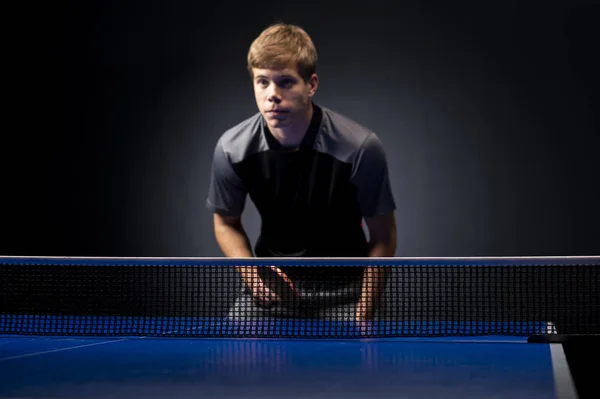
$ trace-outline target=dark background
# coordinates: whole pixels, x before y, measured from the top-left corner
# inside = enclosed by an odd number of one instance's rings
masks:
[[[599,255],[600,251],[599,151],[598,2],[586,1],[392,1],[216,2],[151,0],[147,1],[58,2],[7,13],[7,19],[15,24],[7,36],[6,64],[12,71],[4,74],[7,102],[2,140],[1,255],[137,256],[222,256],[213,235],[211,214],[205,208],[212,153],[216,140],[226,129],[256,112],[251,84],[244,59],[250,42],[269,24],[280,20],[301,25],[312,35],[320,55],[319,75],[322,82],[314,101],[348,116],[377,133],[387,150],[393,188],[398,206],[398,256]],[[250,237],[255,240],[260,221],[250,202],[244,217]]]
[[[318,102],[352,118],[377,133],[387,149],[393,189],[398,203],[398,256],[600,255],[600,218],[598,184],[600,180],[599,85],[598,70],[599,2],[578,0],[432,1],[282,1],[234,2],[89,0],[3,5],[3,126],[0,145],[0,255],[113,256],[221,256],[212,232],[212,216],[205,207],[212,152],[217,139],[226,129],[257,112],[244,58],[251,41],[269,24],[279,20],[301,25],[312,35],[320,54]],[[194,280],[182,278],[176,292],[214,298],[207,286],[222,291],[219,299],[227,305],[234,298],[218,270],[206,269],[200,293]],[[595,392],[590,368],[574,368],[575,360],[589,359],[590,347],[565,348],[579,391]],[[5,275],[5,297],[32,298],[34,287],[15,284]],[[85,273],[90,287],[119,289],[141,279],[111,280],[104,286]],[[250,203],[244,218],[251,238],[255,240],[260,221]],[[166,288],[153,277],[146,280],[148,292]],[[101,298],[103,306],[122,306]],[[28,301],[2,302],[30,306]],[[84,298],[94,301],[93,289]]]

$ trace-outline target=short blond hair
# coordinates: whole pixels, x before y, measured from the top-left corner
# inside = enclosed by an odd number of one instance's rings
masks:
[[[299,75],[307,82],[316,71],[317,63],[317,53],[316,48],[311,38],[306,31],[295,25],[280,23],[276,23],[263,30],[261,34],[254,40],[250,47],[247,58],[249,74],[253,77],[253,68],[268,69],[280,69],[285,67],[292,63],[296,64]]]

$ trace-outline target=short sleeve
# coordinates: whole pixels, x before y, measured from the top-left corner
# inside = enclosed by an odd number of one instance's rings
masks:
[[[241,215],[244,209],[247,193],[242,181],[235,171],[223,148],[221,140],[219,140],[214,151],[210,178],[208,198],[206,202],[207,208],[218,214],[225,216],[237,216]]]
[[[394,211],[396,208],[395,200],[391,188],[387,160],[383,146],[381,142],[376,135],[372,133],[368,137],[364,142],[360,149],[354,162],[351,182],[354,186],[356,190],[357,199],[363,217],[371,217],[385,214]]]

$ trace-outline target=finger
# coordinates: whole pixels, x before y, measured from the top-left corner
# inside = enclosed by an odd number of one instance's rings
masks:
[[[279,302],[281,301],[281,297],[276,293],[272,291],[270,291],[270,295],[269,297],[271,301],[275,302]]]
[[[297,297],[299,296],[299,292],[292,280],[289,277],[286,273],[282,271],[279,267],[275,266],[270,266],[270,269],[274,271],[282,280],[285,284],[287,284],[294,296]]]
[[[282,278],[284,282],[290,286],[291,288],[295,290],[295,286],[293,282],[286,273],[283,272],[279,267],[275,266],[271,266],[270,268]]]
[[[265,295],[257,294],[259,295],[255,295],[255,302],[259,307],[264,308],[269,308],[273,306],[274,305],[273,301],[269,300],[270,299],[264,296]]]
[[[261,284],[257,289],[255,293],[255,297],[258,303],[262,306],[266,307],[270,307],[280,301],[280,297],[275,293],[268,288]]]
[[[274,291],[263,285],[261,289],[261,294],[265,301],[278,302],[281,298]]]

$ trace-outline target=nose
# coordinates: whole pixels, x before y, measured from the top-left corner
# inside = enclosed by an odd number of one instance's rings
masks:
[[[272,83],[269,87],[268,90],[267,97],[270,102],[279,103],[281,102],[281,96],[278,89],[276,84]]]

